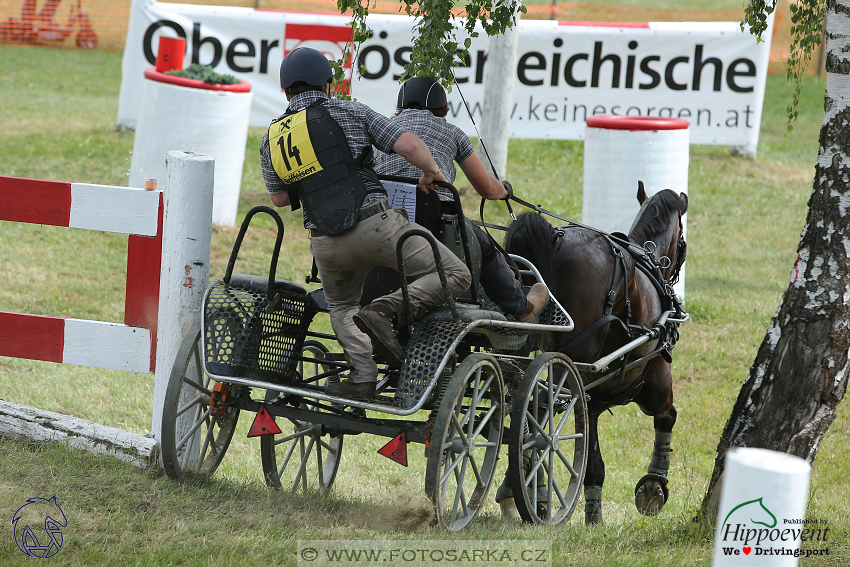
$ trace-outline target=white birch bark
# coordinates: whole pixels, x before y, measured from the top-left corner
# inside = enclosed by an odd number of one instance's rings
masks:
[[[850,342],[850,55],[850,0],[829,0],[827,4],[826,22],[827,82],[818,158],[807,220],[801,236],[796,264],[791,271],[789,285],[769,327],[721,437],[714,470],[703,504],[710,520],[716,510],[725,453],[731,447],[742,446],[772,449],[801,457],[812,463],[824,434],[836,416],[836,409],[846,393]]]

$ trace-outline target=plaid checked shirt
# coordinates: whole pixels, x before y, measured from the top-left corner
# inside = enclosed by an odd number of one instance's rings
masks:
[[[410,131],[424,141],[431,151],[439,168],[449,183],[453,183],[456,176],[455,161],[459,163],[475,152],[467,135],[458,127],[447,122],[445,118],[435,116],[428,110],[405,109],[392,120],[404,130]],[[378,163],[376,170],[379,175],[391,175],[418,179],[422,175],[422,171],[411,164],[400,155],[384,153],[380,151],[375,153]],[[437,193],[442,201],[452,201],[453,197],[447,189],[438,189]]]
[[[337,121],[346,137],[353,159],[357,160],[367,148],[373,145],[383,152],[390,153],[394,144],[405,131],[402,125],[376,112],[362,103],[333,99],[319,91],[309,91],[295,95],[290,101],[288,112],[297,112],[302,110],[317,100],[326,98],[325,106],[333,118]],[[269,148],[268,131],[261,141],[259,152],[262,172],[266,187],[270,194],[286,191],[287,187],[276,173],[272,164]],[[387,197],[385,193],[369,193],[364,201],[363,207]],[[308,218],[304,210],[304,228],[317,228]],[[363,166],[374,168],[376,160],[372,159]],[[368,187],[374,185],[368,177],[363,177]],[[274,122],[282,119],[284,115],[280,115]]]

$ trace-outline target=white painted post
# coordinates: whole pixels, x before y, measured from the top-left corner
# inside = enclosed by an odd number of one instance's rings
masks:
[[[822,526],[816,518],[815,524],[804,523],[811,467],[804,459],[784,453],[756,448],[735,448],[728,451],[725,462],[715,536],[713,567],[745,566],[750,567],[796,567],[799,559],[793,555],[801,546],[802,529],[820,530],[820,543],[814,537],[806,541],[817,547],[827,547],[830,536],[822,531],[829,528],[828,524]]]
[[[163,235],[154,395],[151,436],[161,442],[162,412],[167,385],[180,343],[194,321],[200,321],[203,297],[208,284],[212,225],[212,206],[214,186],[214,158],[196,153],[175,150],[169,152],[166,161],[166,177],[164,187]]]
[[[643,180],[648,197],[665,188],[688,194],[689,142],[689,123],[683,119],[644,116],[599,115],[588,117],[585,133],[582,223],[610,232],[617,231],[627,233],[640,207],[637,200],[638,182]],[[681,268],[678,281],[673,289],[681,301],[685,302],[686,265]],[[685,239],[687,237],[687,214],[682,219]]]
[[[486,148],[497,174],[504,180],[507,175],[507,162],[510,132],[510,122],[513,103],[513,95],[519,35],[518,27],[521,13],[517,11],[516,24],[501,35],[490,37],[488,53],[484,73],[484,94],[481,129],[477,153],[487,169],[491,170],[482,143]]]

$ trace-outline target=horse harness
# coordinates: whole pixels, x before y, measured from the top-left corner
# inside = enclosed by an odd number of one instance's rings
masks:
[[[678,323],[668,321],[663,325],[657,325],[652,328],[631,324],[632,311],[629,296],[629,281],[626,254],[632,259],[634,267],[645,274],[659,295],[663,311],[672,311],[678,315],[684,312],[671,284],[664,279],[659,262],[646,248],[632,244],[624,233],[609,233],[597,231],[610,245],[614,260],[614,273],[606,297],[602,316],[589,326],[570,342],[562,351],[568,356],[580,345],[588,339],[595,336],[609,324],[617,322],[630,339],[646,334],[654,334],[661,342],[661,347],[655,351],[669,363],[673,361],[671,352],[679,338]],[[629,404],[638,394],[644,383],[645,373],[649,366],[645,365],[638,380],[623,393],[595,400],[607,407]],[[612,313],[621,280],[624,294],[624,320]],[[556,248],[560,245],[562,238],[568,229],[577,225],[569,225],[556,228],[554,239]],[[684,256],[684,240],[680,229],[677,245],[678,256]],[[625,375],[629,357],[625,354],[620,372],[621,380]],[[675,283],[683,258],[678,257],[675,272],[671,282]]]

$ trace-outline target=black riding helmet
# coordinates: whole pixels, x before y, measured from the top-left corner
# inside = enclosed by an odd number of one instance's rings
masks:
[[[302,82],[308,85],[320,88],[333,81],[333,73],[328,59],[320,52],[314,49],[306,47],[299,47],[288,53],[284,58],[280,67],[280,84],[282,89],[286,89],[298,82]]]
[[[447,103],[446,93],[442,86],[434,79],[430,77],[415,77],[404,82],[401,87],[398,95],[397,108],[408,108],[439,109],[444,107]]]

